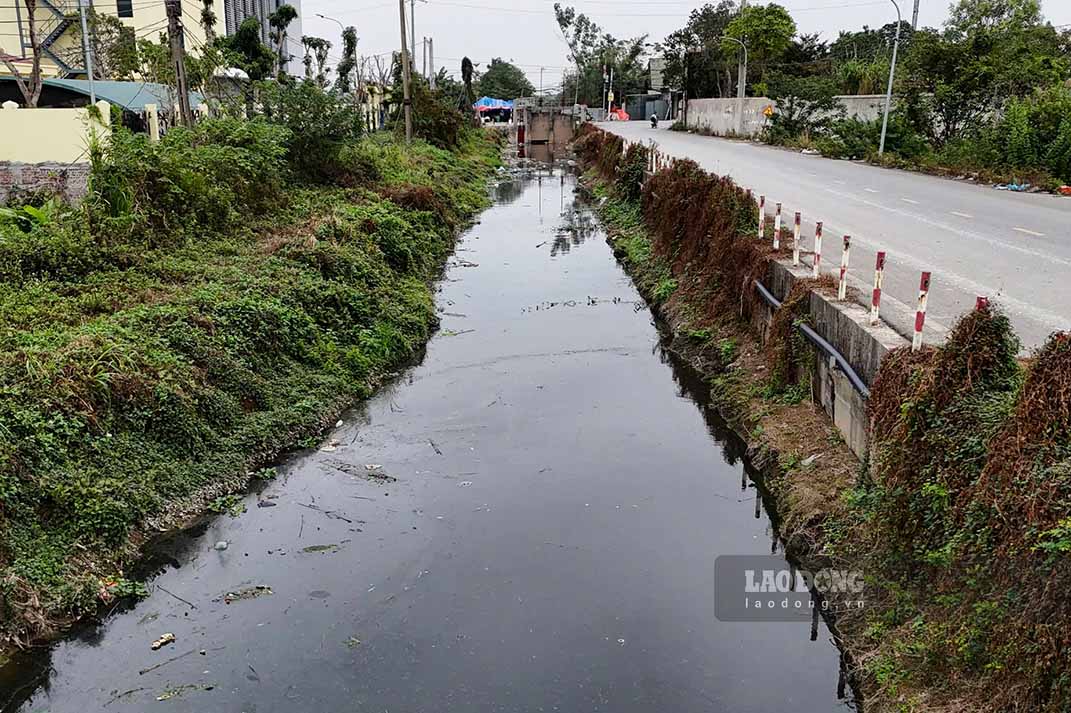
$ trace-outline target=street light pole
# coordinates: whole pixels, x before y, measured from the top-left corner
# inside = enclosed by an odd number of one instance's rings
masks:
[[[339,25],[341,31],[345,29],[343,23],[339,20],[333,17],[327,16],[323,14],[319,13],[315,13],[316,16],[322,19],[329,20],[334,22]]]
[[[893,86],[902,21],[900,10],[896,0],[890,0],[896,9],[897,15],[897,26],[895,38],[891,65],[887,88],[883,121],[878,154],[883,155],[885,146],[889,115],[890,111]]]
[[[89,90],[90,90],[90,100],[92,105],[96,105],[96,97],[94,83],[93,54],[91,44],[91,39],[88,30],[86,16],[86,0],[79,0],[79,8],[82,36],[82,43]]]
[[[409,50],[407,44],[404,0],[399,0],[401,40],[401,54],[403,89],[403,109],[405,126],[406,144],[411,143],[413,135],[411,86],[411,66]]]
[[[340,30],[340,35],[345,33],[345,27],[341,21],[336,18],[332,17],[319,13],[315,13],[315,16],[325,20],[331,21],[335,23],[339,26]]]
[[[737,94],[738,104],[737,133],[742,136],[744,132],[744,111],[746,95],[746,84],[748,57],[748,52],[746,46],[740,39],[726,35],[720,39],[733,41],[743,49],[743,62],[738,65],[738,83]]]

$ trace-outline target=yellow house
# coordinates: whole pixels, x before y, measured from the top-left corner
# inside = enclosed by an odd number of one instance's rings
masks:
[[[84,77],[85,71],[82,51],[78,0],[36,0],[35,25],[42,49],[42,72],[45,77]],[[118,17],[123,24],[133,28],[136,38],[157,39],[159,33],[168,30],[164,0],[84,0],[87,6],[93,8],[98,14]],[[29,73],[32,56],[28,27],[26,0],[9,0],[0,4],[0,53],[23,73]],[[206,42],[205,31],[200,21],[203,5],[201,0],[181,0],[184,41],[188,52],[194,53]],[[209,0],[216,17],[215,34],[223,34],[224,0]],[[0,63],[0,74],[9,74],[8,68]]]

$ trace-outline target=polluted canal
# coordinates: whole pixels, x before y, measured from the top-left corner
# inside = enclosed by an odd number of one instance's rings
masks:
[[[574,201],[575,178],[562,168],[522,162],[495,187],[496,203],[460,241],[436,296],[442,324],[421,362],[340,422],[317,450],[300,451],[278,464],[278,478],[244,499],[245,508],[158,542],[150,596],[0,670],[6,711],[199,711],[256,713],[307,711],[830,711],[854,708],[826,622],[721,622],[715,616],[714,564],[718,555],[766,555],[781,548],[742,458],[742,448],[705,406],[704,389],[663,351],[653,318],[615,259],[590,211]]]

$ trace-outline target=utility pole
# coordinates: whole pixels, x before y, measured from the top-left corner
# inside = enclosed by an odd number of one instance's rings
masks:
[[[912,31],[917,30],[918,23],[918,19],[920,0],[914,0],[914,6],[912,24]]]
[[[607,101],[607,111],[612,111],[614,94],[613,87],[613,77],[614,69],[611,64],[609,74],[609,91]]]
[[[427,46],[427,37],[422,37],[422,75],[426,78],[428,77]]]
[[[415,0],[410,0],[410,34],[411,32],[410,41],[410,53],[415,52]]]
[[[738,134],[743,135],[744,131],[744,111],[746,95],[746,86],[748,55],[746,45],[740,40],[734,37],[724,35],[722,39],[734,42],[742,48],[743,53],[742,62],[739,66],[737,98],[738,111],[737,124],[737,130]]]
[[[96,100],[94,81],[93,58],[90,38],[87,25],[85,4],[87,0],[79,0],[79,10],[81,23],[83,51],[86,71],[90,93],[90,98],[91,104],[96,105]]]
[[[897,58],[898,47],[902,22],[900,10],[896,0],[890,0],[896,9],[897,15],[897,25],[892,58],[887,88],[882,127],[878,154],[883,155],[885,146],[889,115],[891,108],[891,101]]]
[[[403,88],[403,101],[406,139],[407,143],[411,143],[413,134],[412,119],[411,76],[411,69],[409,53],[407,48],[405,6],[405,0],[399,0],[401,37],[401,53]],[[168,0],[168,2],[178,2],[181,0]]]
[[[540,66],[540,85],[539,93],[541,97],[543,93],[543,80],[544,68]]]
[[[747,67],[747,54],[746,47],[744,47],[744,55],[738,59],[738,103],[740,114],[738,121],[740,127],[739,132],[743,134],[744,119],[743,114],[746,95]],[[741,0],[740,5],[740,12],[743,13],[747,6],[747,0]],[[742,41],[740,41],[741,46],[744,46]]]
[[[689,57],[691,53],[689,50],[685,50],[683,56],[683,83],[682,92],[684,129],[687,131],[688,125],[688,105]]]
[[[427,68],[431,74],[429,74],[427,78],[428,84],[432,86],[432,89],[435,89],[435,75],[439,74],[435,67],[435,41],[432,36],[427,38]]]
[[[603,86],[601,99],[604,116],[604,118],[608,118],[608,110],[606,105],[607,93],[607,66],[604,61],[602,69],[602,80]]]
[[[175,81],[178,98],[178,123],[187,126],[192,126],[194,122],[189,97],[189,92],[184,62],[185,54],[183,30],[181,16],[181,0],[165,0],[165,7],[168,23],[168,33],[172,67],[175,74]]]

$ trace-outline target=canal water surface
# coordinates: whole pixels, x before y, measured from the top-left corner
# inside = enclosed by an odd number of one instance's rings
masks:
[[[714,559],[721,554],[768,554],[780,546],[747,472],[740,445],[703,404],[703,389],[663,351],[658,330],[588,210],[574,202],[574,178],[566,171],[535,163],[501,176],[494,206],[464,235],[436,295],[442,326],[421,361],[368,403],[349,413],[318,449],[296,453],[278,465],[279,478],[245,499],[246,511],[157,542],[158,567],[147,598],[0,672],[0,705],[7,711],[389,712],[577,711],[845,711],[839,655],[823,622],[814,636],[810,619],[787,623],[725,623],[715,618]],[[149,646],[166,632],[176,639],[156,652]]]

